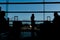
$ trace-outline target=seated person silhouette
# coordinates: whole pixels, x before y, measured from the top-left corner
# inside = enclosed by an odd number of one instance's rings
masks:
[[[53,23],[59,23],[60,21],[60,17],[57,12],[54,12],[54,16]]]
[[[54,30],[54,34],[53,34],[56,39],[59,39],[58,35],[59,37],[60,35],[60,17],[57,12],[54,12],[54,17],[53,21],[54,27],[53,25]]]

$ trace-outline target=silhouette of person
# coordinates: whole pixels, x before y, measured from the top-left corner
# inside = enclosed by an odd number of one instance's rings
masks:
[[[32,14],[31,18],[31,22],[32,30],[31,28],[32,32],[32,34],[31,32],[32,37],[34,37],[34,26],[35,24],[34,17],[35,19],[34,14]]]
[[[60,17],[57,12],[54,12],[54,17],[53,22],[54,28],[53,26],[54,31],[54,35],[55,39],[59,39],[58,35],[59,37],[60,35],[60,31],[59,33],[60,29]]]
[[[53,23],[59,23],[60,19],[60,17],[57,12],[54,12],[54,16]]]
[[[32,14],[31,19],[31,23],[33,30],[34,28],[35,23],[34,19],[34,17],[35,19],[34,14]]]
[[[5,16],[5,12],[4,11],[0,11],[0,26],[1,32],[7,32],[8,30],[9,25],[8,22],[4,17]]]

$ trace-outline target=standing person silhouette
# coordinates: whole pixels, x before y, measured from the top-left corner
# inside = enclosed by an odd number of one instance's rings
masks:
[[[34,17],[35,19],[34,14],[32,14],[31,18],[31,22],[32,30],[31,28],[32,32],[32,34],[31,32],[32,37],[34,37],[34,26],[35,24]]]

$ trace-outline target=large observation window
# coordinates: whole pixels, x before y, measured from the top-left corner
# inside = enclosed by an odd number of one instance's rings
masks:
[[[53,3],[49,4],[1,4],[1,3],[5,3],[9,2],[7,3],[11,2],[15,3],[16,1],[17,3],[20,2],[18,3],[23,2],[42,2],[43,3],[43,1],[48,2],[60,2],[60,0],[0,0],[0,5],[2,11],[3,9],[6,13],[6,17],[8,17],[13,20],[14,18],[14,16],[18,16],[18,19],[21,20],[30,20],[30,18],[33,12],[35,15],[35,20],[47,20],[48,19],[53,20],[54,16],[54,12],[57,11],[60,16],[60,4],[59,3],[57,4],[51,4]],[[24,10],[24,12],[27,11],[32,12],[30,13],[23,13]],[[12,12],[16,12],[17,13],[12,13]],[[21,12],[22,11],[22,13],[18,13]],[[43,12],[46,11],[45,13]],[[38,13],[38,11],[39,11],[39,12]],[[8,12],[8,13],[7,14],[7,12]],[[9,12],[10,12],[10,13],[9,14]],[[35,14],[35,12],[36,12],[36,13]]]

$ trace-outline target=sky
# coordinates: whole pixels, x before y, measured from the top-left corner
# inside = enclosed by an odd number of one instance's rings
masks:
[[[43,11],[43,4],[9,4],[8,7],[8,11]],[[12,20],[14,20],[14,16],[18,16],[18,19],[21,20],[30,20],[31,14],[33,13],[8,13],[8,16],[6,13],[7,17],[8,17]],[[45,18],[46,21],[47,20],[47,16],[50,16],[50,18],[52,21],[54,17],[53,14],[55,13],[45,13],[45,17],[43,15],[43,13],[34,13],[35,15],[35,20],[43,20],[43,18]],[[60,11],[60,4],[45,4],[45,11]],[[10,2],[43,2],[43,0],[7,0]],[[6,4],[0,4],[0,6],[2,7],[1,11],[2,10],[6,11]],[[47,2],[59,2],[60,0],[44,0]],[[6,0],[0,0],[0,2],[6,2]]]

